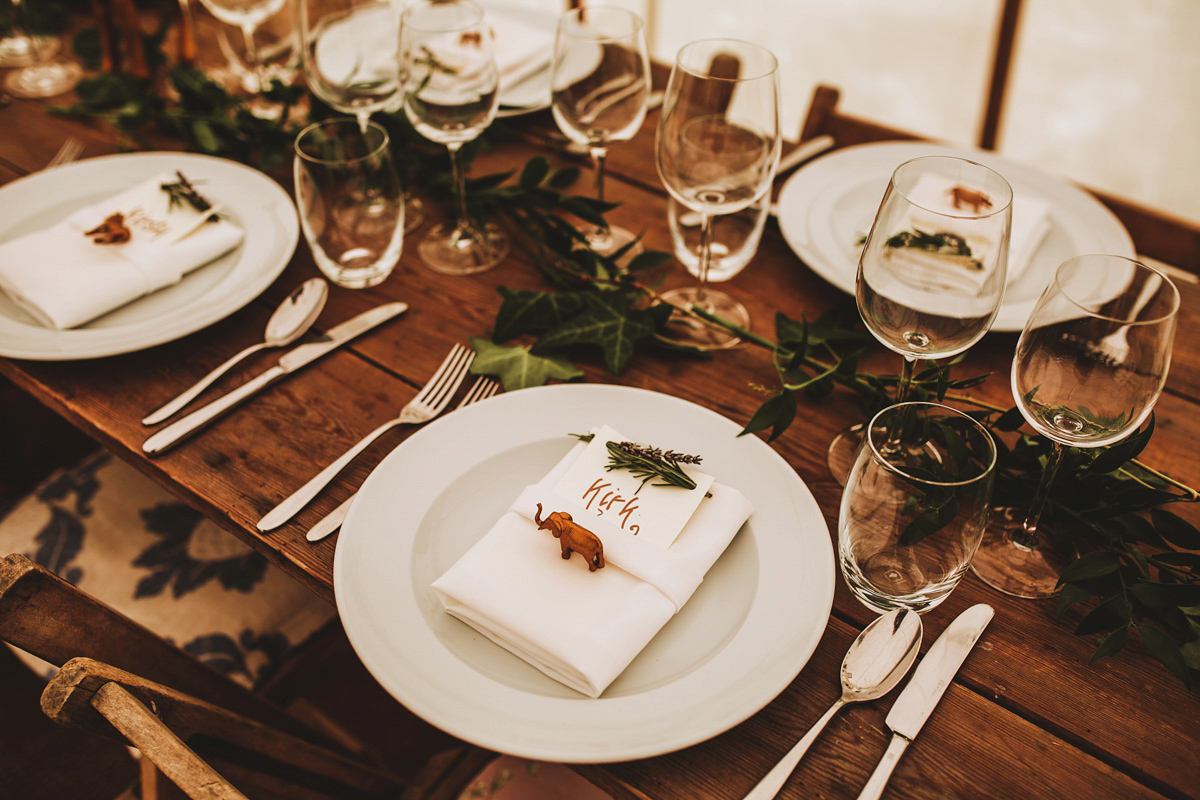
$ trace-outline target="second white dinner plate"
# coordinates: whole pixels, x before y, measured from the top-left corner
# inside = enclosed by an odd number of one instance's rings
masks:
[[[860,241],[868,232],[894,169],[903,162],[920,156],[947,155],[971,159],[994,169],[1010,183],[1018,203],[1021,196],[1038,197],[1047,202],[1050,228],[1023,272],[1009,285],[992,330],[1012,332],[1021,331],[1037,300],[1058,267],[1071,256],[1096,253],[1135,257],[1135,250],[1130,235],[1113,213],[1088,192],[1066,181],[991,152],[921,142],[903,141],[866,144],[843,148],[818,159],[796,172],[783,186],[776,204],[780,228],[789,246],[812,269],[835,286],[854,295]]]
[[[418,430],[380,463],[361,487],[338,539],[333,577],[339,615],[356,652],[375,678],[405,706],[449,733],[480,746],[533,759],[568,762],[608,762],[652,756],[703,741],[743,721],[778,695],[805,665],[825,630],[832,602],[835,571],[829,530],[811,493],[788,463],[758,437],[737,435],[742,426],[703,407],[664,394],[620,386],[581,384],[523,389],[460,409]],[[686,605],[599,698],[589,698],[567,688],[444,612],[430,584],[487,532],[525,486],[541,479],[577,441],[572,435],[606,423],[637,442],[703,456],[702,469],[747,495],[755,511]]]
[[[79,327],[61,331],[41,326],[0,293],[0,356],[38,360],[66,360],[102,357],[135,351],[182,337],[224,318],[257,297],[278,277],[293,255],[299,236],[298,219],[293,201],[277,182],[260,171],[227,159],[179,152],[144,152],[92,158],[32,174],[0,187],[0,242],[52,226],[80,208],[107,199],[155,175],[181,170],[202,194],[245,231],[244,241],[231,252],[185,275],[178,283],[149,294]]]

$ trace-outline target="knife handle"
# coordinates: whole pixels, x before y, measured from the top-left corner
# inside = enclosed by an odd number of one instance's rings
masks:
[[[910,741],[899,735],[894,735],[887,749],[858,797],[858,800],[878,800],[881,796],[886,785],[900,757]]]
[[[216,419],[253,394],[284,375],[285,371],[278,367],[273,367],[239,387],[160,430],[146,439],[142,446],[143,452],[150,456],[157,455]]]

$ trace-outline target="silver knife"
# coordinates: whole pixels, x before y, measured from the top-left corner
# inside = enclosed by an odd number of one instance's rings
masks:
[[[306,534],[306,539],[311,542],[316,542],[321,540],[337,530],[341,525],[349,511],[355,495],[351,495],[351,497],[344,501],[336,508],[316,523]]]
[[[886,751],[859,796],[857,800],[873,800],[879,798],[901,755],[918,733],[994,614],[993,608],[986,604],[977,604],[960,614],[941,634],[918,665],[914,674],[884,720],[894,735]]]
[[[160,430],[145,440],[141,449],[148,455],[157,455],[214,420],[260,390],[332,351],[362,333],[404,312],[408,306],[402,302],[395,302],[376,307],[334,327],[319,340],[298,346],[282,356],[277,364],[239,387]]]

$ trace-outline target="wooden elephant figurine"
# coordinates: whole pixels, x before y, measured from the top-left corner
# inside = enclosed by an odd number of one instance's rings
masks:
[[[588,563],[590,572],[605,566],[602,542],[593,532],[574,522],[572,516],[565,512],[552,512],[543,521],[541,517],[542,505],[538,503],[534,518],[539,530],[549,530],[555,538],[559,539],[563,559],[570,559],[572,552],[579,552]]]

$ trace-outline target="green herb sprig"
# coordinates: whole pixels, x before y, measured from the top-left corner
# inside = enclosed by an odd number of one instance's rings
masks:
[[[682,469],[681,465],[699,465],[702,460],[701,456],[678,453],[672,450],[665,451],[628,441],[610,441],[606,443],[609,458],[605,471],[620,469],[627,470],[643,481],[639,489],[652,479],[660,480],[654,486],[673,486],[690,490],[698,488],[696,482]],[[591,443],[595,434],[573,435],[582,441]]]

